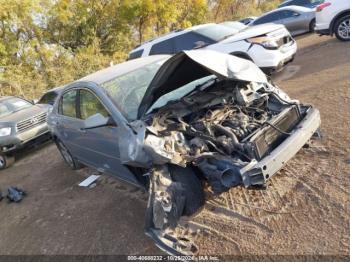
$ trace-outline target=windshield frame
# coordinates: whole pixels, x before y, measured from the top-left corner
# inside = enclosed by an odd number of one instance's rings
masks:
[[[148,89],[150,84],[157,73],[162,66],[169,58],[161,58],[141,67],[135,69],[107,80],[99,84],[100,88],[104,91],[113,104],[120,112],[124,116],[126,120],[130,122],[134,121],[138,119],[137,114],[139,108],[141,104],[142,100]],[[133,112],[128,112],[126,110],[128,103],[123,102],[123,104],[121,100],[116,99],[115,95],[111,94],[111,89],[108,88],[108,84],[111,84],[111,88],[118,90],[116,84],[120,78],[121,79],[129,75],[131,75],[138,71],[147,70],[146,68],[151,67],[156,65],[160,65],[155,68],[152,75],[148,78],[146,83],[137,87],[135,85],[131,85],[132,87],[128,93],[125,98],[134,92],[143,88],[143,94],[139,97],[142,98],[138,101],[137,110]],[[123,87],[118,87],[122,90],[126,88],[124,84]],[[113,82],[115,86],[112,88]],[[131,113],[135,113],[132,116]]]

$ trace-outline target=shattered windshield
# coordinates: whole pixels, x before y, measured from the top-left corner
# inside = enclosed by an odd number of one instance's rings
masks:
[[[101,84],[101,85],[106,91],[108,95],[114,103],[118,108],[124,115],[128,120],[135,120],[137,117],[138,109],[148,87],[150,83],[154,77],[160,67],[166,60],[163,59],[133,71],[117,77],[110,80]]]

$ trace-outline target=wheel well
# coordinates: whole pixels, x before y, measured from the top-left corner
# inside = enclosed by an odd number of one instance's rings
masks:
[[[345,10],[340,13],[335,17],[333,19],[331,22],[330,27],[331,35],[334,34],[336,22],[339,21],[337,20],[347,15],[350,15],[350,9],[346,10]]]

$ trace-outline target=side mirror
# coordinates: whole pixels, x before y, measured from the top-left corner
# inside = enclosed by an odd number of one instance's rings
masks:
[[[36,104],[40,101],[38,99],[35,99],[31,100],[32,104]]]
[[[294,12],[293,15],[293,17],[297,17],[301,15],[300,14],[296,12]]]
[[[105,117],[99,113],[96,114],[91,116],[84,120],[84,128],[82,129],[91,129],[106,126],[112,125],[116,125],[112,118],[110,117]]]
[[[202,47],[206,45],[207,44],[203,41],[198,41],[194,43],[195,47],[194,45],[194,49],[197,49]]]

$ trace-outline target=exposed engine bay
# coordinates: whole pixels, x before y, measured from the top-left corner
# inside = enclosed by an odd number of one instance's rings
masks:
[[[148,129],[151,133],[146,138],[145,143],[153,148],[156,148],[158,154],[163,157],[163,161],[183,166],[192,165],[198,167],[206,177],[215,192],[222,192],[231,187],[243,184],[247,186],[264,185],[266,178],[258,175],[251,174],[248,181],[241,170],[252,165],[264,157],[290,135],[290,131],[299,123],[308,107],[300,106],[297,102],[290,100],[288,96],[274,87],[261,84],[230,81],[216,81],[209,82],[209,86],[202,86],[201,89],[206,91],[198,91],[184,97],[179,101],[167,105],[156,112]]]
[[[285,140],[293,134],[297,127],[312,107],[301,105],[298,101],[292,100],[281,90],[269,83],[263,84],[224,80],[220,81],[216,79],[200,86],[193,92],[156,110],[147,121],[147,127],[145,143],[147,153],[151,154],[155,164],[152,169],[150,179],[150,195],[146,220],[147,233],[158,242],[158,246],[166,250],[169,246],[181,254],[193,254],[197,248],[191,240],[175,233],[174,229],[193,195],[186,195],[188,191],[181,182],[176,181],[173,176],[169,164],[185,167],[197,168],[216,194],[227,190],[232,187],[240,185],[247,187],[264,186],[266,182],[283,164],[285,160],[281,160],[275,167],[269,168],[270,164],[261,166],[258,165]],[[191,176],[182,171],[180,177]],[[275,170],[270,174],[266,174],[270,170]],[[271,167],[276,159],[273,157]]]
[[[197,248],[192,238],[181,233],[179,220],[194,214],[204,205],[204,187],[212,191],[215,195],[237,186],[261,188],[265,188],[266,182],[282,168],[309,140],[320,126],[320,112],[311,106],[303,105],[291,98],[267,79],[266,75],[251,62],[233,56],[206,50],[181,52],[166,61],[151,82],[138,109],[138,119],[127,124],[131,131],[119,143],[120,159],[124,165],[143,170],[142,177],[146,179],[149,190],[149,198],[146,216],[146,232],[155,242],[157,246],[171,254],[196,254]]]

